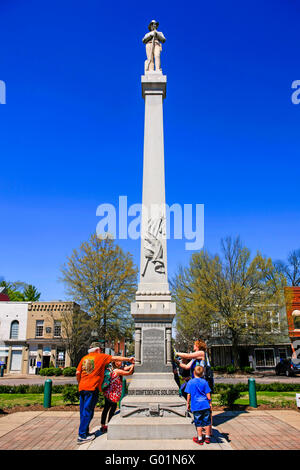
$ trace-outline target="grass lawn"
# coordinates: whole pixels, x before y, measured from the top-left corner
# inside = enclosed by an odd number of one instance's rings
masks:
[[[27,406],[39,404],[43,406],[44,394],[7,394],[0,394],[0,408],[10,408],[16,406]],[[269,392],[257,392],[257,401],[258,405],[283,406],[287,406],[290,404],[295,403],[295,398],[296,392]],[[51,402],[52,406],[56,406],[67,405],[63,401],[62,394],[52,394],[52,400]],[[236,400],[235,404],[244,405],[249,405],[249,396],[246,392],[242,394],[240,399]],[[218,405],[218,394],[212,394],[212,405]]]
[[[275,406],[276,405],[281,406],[282,404],[286,404],[286,402],[291,403],[295,403],[296,399],[295,396],[297,392],[273,392],[263,391],[261,392],[257,392],[257,401],[258,405],[271,405]],[[235,404],[245,405],[249,405],[249,394],[246,392],[241,394],[241,397],[235,401]],[[212,394],[212,401],[213,405],[218,405],[218,400],[219,394]]]
[[[16,406],[27,406],[34,405],[38,404],[43,405],[44,395],[42,394],[9,394],[0,394],[0,408],[6,408]],[[51,403],[53,406],[60,405],[65,405],[62,398],[62,394],[52,394],[52,399]]]

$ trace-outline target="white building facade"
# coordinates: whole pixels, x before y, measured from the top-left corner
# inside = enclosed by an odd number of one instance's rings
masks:
[[[28,347],[26,343],[26,337],[28,313],[28,306],[30,302],[23,302],[1,301],[0,304],[0,365],[5,365],[5,373],[22,373],[26,374],[28,369]]]

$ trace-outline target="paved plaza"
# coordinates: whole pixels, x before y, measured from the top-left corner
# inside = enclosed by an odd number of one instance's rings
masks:
[[[227,412],[217,411],[213,413],[213,431],[214,436],[210,445],[205,444],[201,447],[190,440],[128,441],[107,441],[107,435],[100,435],[90,443],[78,446],[76,442],[79,422],[79,412],[61,412],[48,410],[50,411],[19,412],[6,415],[0,418],[0,449],[5,450],[138,450],[187,450],[191,451],[214,450],[300,450],[300,411],[282,410],[267,411],[253,410],[245,412],[225,411]],[[96,412],[90,428],[94,431],[99,429],[101,412]]]

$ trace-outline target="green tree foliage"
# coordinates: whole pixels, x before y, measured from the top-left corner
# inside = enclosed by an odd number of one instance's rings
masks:
[[[75,249],[62,268],[62,282],[66,285],[67,294],[80,304],[83,309],[88,312],[94,322],[94,328],[97,332],[99,338],[107,340],[116,339],[124,336],[128,339],[132,334],[132,321],[129,312],[130,303],[134,298],[137,286],[137,269],[133,263],[131,254],[125,253],[110,237],[99,238],[94,233],[87,242],[82,243],[79,249]]]
[[[30,284],[26,286],[23,292],[24,297],[24,301],[30,301],[35,302],[39,301],[41,295],[33,285]]]
[[[30,284],[18,281],[16,282],[8,282],[4,280],[0,281],[0,286],[5,287],[8,295],[11,301],[38,301],[41,295],[42,294],[38,292],[36,287]]]
[[[239,366],[239,355],[238,348],[239,344],[246,344],[250,341],[254,341],[258,344],[266,341],[271,344],[275,335],[271,333],[273,327],[277,331],[282,330],[277,322],[277,314],[283,309],[283,287],[285,283],[283,276],[276,271],[271,260],[263,256],[258,252],[251,261],[250,251],[242,245],[239,238],[233,239],[228,237],[221,242],[222,256],[210,254],[204,250],[193,254],[187,267],[181,267],[171,283],[173,293],[177,307],[176,326],[181,344],[185,343],[186,347],[191,347],[193,340],[201,338],[207,340],[214,336],[212,325],[217,324],[220,337],[231,342],[232,346],[235,366]]]
[[[69,355],[72,366],[77,366],[83,355],[85,355],[91,340],[91,333],[94,328],[94,322],[92,318],[79,308],[75,308],[74,310],[61,312],[61,319],[62,335],[61,339]]]

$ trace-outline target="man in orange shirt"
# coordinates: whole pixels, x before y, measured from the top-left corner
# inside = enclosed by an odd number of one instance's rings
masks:
[[[101,346],[99,342],[94,342],[91,344],[87,355],[82,358],[77,368],[76,375],[80,396],[80,420],[79,433],[77,442],[80,444],[93,440],[96,436],[93,434],[89,434],[89,426],[94,414],[94,409],[98,399],[104,377],[105,366],[111,362],[116,360],[121,361],[128,361],[134,364],[134,357],[130,358],[110,355],[101,353]]]

